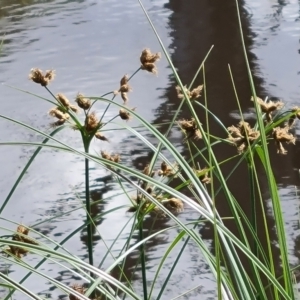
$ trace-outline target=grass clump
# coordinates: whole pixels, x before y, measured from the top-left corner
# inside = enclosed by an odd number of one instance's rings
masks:
[[[2,213],[24,175],[42,148],[49,147],[82,157],[84,171],[85,211],[86,221],[59,243],[32,229],[35,238],[28,237],[29,228],[19,224],[16,232],[0,237],[3,259],[27,271],[27,275],[19,281],[3,273],[0,278],[9,290],[4,300],[9,300],[16,290],[33,299],[43,299],[22,285],[33,274],[46,279],[68,296],[70,300],[87,299],[151,299],[156,291],[155,299],[161,299],[167,287],[172,285],[172,274],[188,244],[193,243],[201,253],[216,280],[218,299],[296,299],[292,271],[288,259],[288,252],[280,199],[269,155],[269,144],[272,139],[280,156],[288,154],[283,144],[296,144],[292,129],[299,115],[299,108],[283,109],[283,102],[265,101],[257,97],[245,49],[245,57],[252,93],[251,97],[256,111],[256,122],[252,125],[245,121],[241,110],[241,120],[237,125],[223,124],[207,107],[208,100],[206,95],[205,64],[209,54],[205,57],[189,87],[183,85],[172,61],[141,2],[139,1],[160,43],[164,54],[169,63],[176,81],[176,90],[180,103],[166,132],[161,132],[158,128],[139,115],[135,108],[129,108],[130,79],[141,71],[157,74],[157,61],[162,57],[159,52],[153,53],[148,49],[143,50],[140,57],[140,65],[132,75],[124,75],[118,84],[119,88],[99,96],[74,95],[74,105],[61,91],[55,95],[48,87],[55,75],[54,70],[42,71],[36,68],[30,71],[30,79],[47,90],[50,96],[47,101],[54,105],[48,114],[56,120],[49,125],[53,131],[49,134],[0,114],[0,116],[45,137],[42,143],[21,142],[17,144],[38,147],[16,181],[0,209]],[[124,207],[117,207],[96,216],[92,214],[92,208],[97,202],[91,202],[90,179],[90,161],[108,171],[128,201],[126,210],[131,213],[131,223],[125,224],[112,245],[108,246],[101,262],[96,265],[94,260],[93,237],[96,221],[104,215],[109,215]],[[103,142],[110,142],[105,135],[106,125],[115,124],[114,119],[129,121],[132,117],[141,123],[139,127],[151,133],[153,141],[149,141],[126,121],[118,125],[132,133],[153,152],[153,157],[142,171],[127,166],[122,160],[122,153],[114,153],[104,150],[95,155],[90,153],[90,145],[93,138]],[[231,190],[220,166],[237,157],[229,157],[224,161],[219,161],[215,154],[215,145],[236,146],[238,161],[232,171],[243,162],[248,167],[249,181],[241,183],[249,186],[251,191],[249,197],[252,209],[250,217],[244,212]],[[269,233],[257,169],[262,166],[271,198],[281,262],[280,272],[276,271]],[[153,275],[146,267],[147,242],[173,229],[177,229],[177,236],[169,243],[165,252],[161,254],[160,261]],[[84,281],[67,285],[49,276],[39,268],[48,259],[62,266]],[[88,234],[87,242],[88,262],[78,258],[71,252],[64,248],[64,244],[82,229],[86,229]],[[125,271],[125,263],[136,250],[140,256],[136,264],[141,266],[141,289],[135,289],[132,278]],[[58,132],[67,129],[74,129],[81,135],[83,152],[54,137]],[[204,125],[199,120],[195,107],[201,107],[227,133],[222,137],[211,135],[208,116]],[[170,139],[169,134],[172,129],[180,129],[184,136],[183,141],[191,156],[184,157]],[[165,228],[154,231],[145,236],[144,225],[149,219],[154,223],[159,218],[167,218],[173,222]],[[214,254],[196,229],[206,223],[214,230]],[[216,199],[222,192],[230,210],[230,216],[220,216],[216,204]],[[113,255],[112,247],[124,230],[130,226],[128,237],[117,256]],[[159,281],[164,264],[176,246],[180,249],[166,275]],[[182,221],[179,214],[187,207],[199,216],[191,222]],[[38,255],[40,260],[34,267],[24,260],[27,253]],[[258,229],[256,213],[258,207],[262,210],[263,226]],[[107,120],[107,113],[112,105],[119,111],[113,118]],[[190,119],[180,119],[179,114],[183,108],[189,111]],[[97,112],[96,107],[99,102],[107,104],[101,115]],[[205,80],[193,87],[201,71]],[[266,238],[268,247],[262,247],[261,232]],[[114,260],[108,267],[103,268],[108,257]],[[233,77],[229,67],[229,75],[235,88]],[[122,98],[122,103],[115,101],[118,95]],[[136,232],[138,241],[131,243]],[[239,23],[242,42],[243,38],[241,24]],[[231,227],[227,226],[227,219],[231,220]],[[118,270],[118,276],[113,275],[113,270]],[[55,145],[49,145],[48,141],[55,141]],[[9,141],[1,145],[13,145]],[[8,225],[14,222],[5,219]],[[180,296],[188,294],[187,289]],[[205,167],[199,165],[200,159]]]

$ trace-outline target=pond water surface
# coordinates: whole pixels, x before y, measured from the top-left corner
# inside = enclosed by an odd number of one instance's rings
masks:
[[[6,35],[0,62],[0,82],[6,84],[0,86],[0,109],[1,113],[43,130],[50,130],[49,103],[5,86],[11,85],[45,97],[49,97],[45,90],[29,81],[27,75],[32,67],[44,69],[55,68],[57,77],[50,87],[54,93],[62,92],[73,100],[78,91],[88,95],[98,95],[117,89],[121,77],[126,73],[131,74],[139,67],[140,51],[146,47],[159,52],[159,45],[139,5],[136,0],[114,1],[79,0],[81,1],[0,0],[0,35]],[[253,119],[251,96],[237,24],[235,1],[217,1],[145,0],[144,3],[174,62],[184,83],[189,83],[212,44],[214,48],[206,64],[206,76],[209,107],[227,126],[237,123],[237,107],[228,70],[230,64],[241,103],[247,118]],[[299,55],[300,5],[298,1],[253,1],[240,1],[245,38],[258,95],[262,97],[281,98],[290,107],[300,104],[299,91],[300,59]],[[84,189],[84,164],[81,157],[45,149],[32,165],[1,216],[28,225],[40,224],[35,229],[60,242],[75,228],[81,225],[85,217],[84,209],[79,209],[62,217],[47,221],[51,217],[81,206],[80,198]],[[163,123],[171,119],[178,105],[174,87],[175,83],[165,58],[158,63],[159,72],[157,76],[140,72],[132,80],[133,91],[130,95],[130,105],[137,108],[138,112],[154,123]],[[298,214],[299,206],[297,192],[299,181],[298,170],[300,166],[299,156],[300,148],[298,142],[285,157],[278,157],[275,148],[271,154],[282,199],[285,220],[288,231],[291,263],[299,264],[299,244]],[[192,288],[193,290],[181,299],[215,299],[215,282],[196,246],[190,243],[180,261],[164,294],[163,299],[169,300]],[[92,154],[103,150],[118,150],[122,155],[122,163],[142,170],[152,154],[135,137],[124,131],[107,132],[110,144],[94,141],[91,147]],[[0,146],[0,196],[5,199],[17,177],[33,152],[32,148]],[[95,199],[108,199],[95,209],[94,215],[121,205],[129,205],[127,197],[116,195],[120,192],[116,184],[96,180],[109,174],[98,166],[91,164],[92,191]],[[96,263],[100,262],[105,251],[104,239],[109,246],[130,217],[125,207],[98,221],[94,249]],[[153,278],[161,255],[178,232],[174,231],[151,241],[147,246],[147,266],[149,274],[149,285]],[[5,120],[0,120],[1,129],[0,141],[41,141],[40,137]],[[26,287],[41,295],[54,299],[63,298],[60,291],[49,286],[47,282],[33,276],[24,283]],[[49,275],[70,285],[77,280],[70,272],[60,268],[55,264],[47,263],[41,268]],[[81,258],[87,259],[85,232],[80,232],[64,245]],[[245,210],[250,209],[248,203],[242,203],[248,191],[238,182],[245,176],[242,168],[230,180],[234,194],[240,199]],[[65,131],[57,136],[78,149],[82,149],[79,134],[73,131]],[[174,259],[171,255],[167,260],[154,292],[154,300]],[[15,280],[21,279],[25,273],[0,261],[1,269],[8,270]],[[121,235],[113,249],[113,254],[117,256],[126,239],[128,230]],[[198,217],[188,206],[180,216],[184,222]],[[184,153],[181,134],[175,130],[170,137]],[[203,227],[198,229],[206,238],[208,245],[212,243],[211,229]],[[131,256],[126,267],[130,273],[137,261],[137,254]],[[164,228],[171,224],[169,220],[159,220],[154,229]],[[226,154],[222,149],[217,154],[219,159],[227,157],[236,150],[230,148]],[[106,116],[107,120],[116,115],[117,109],[112,107]],[[135,273],[135,285],[138,290],[140,277],[139,272]],[[39,258],[27,256],[28,262],[36,264]],[[212,124],[211,130],[218,134],[223,134],[218,127]],[[15,225],[2,221],[1,226],[13,229]],[[226,205],[219,205],[224,216],[228,211]],[[13,298],[18,300],[27,298],[16,293]],[[97,105],[97,111],[101,112],[105,106]],[[183,110],[181,116],[189,118],[189,114]],[[267,193],[266,206],[270,205]],[[268,223],[272,226],[271,214]],[[0,298],[6,292],[0,291]],[[148,229],[153,223],[144,226]],[[223,172],[231,170],[229,166]],[[133,119],[131,125],[137,124]]]

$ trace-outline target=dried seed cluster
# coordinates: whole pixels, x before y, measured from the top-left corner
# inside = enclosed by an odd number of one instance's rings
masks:
[[[236,128],[236,126],[231,126],[227,128],[229,132],[229,135],[227,139],[234,144],[237,148],[238,153],[240,154],[244,152],[248,149],[248,146],[260,136],[260,133],[250,127],[249,123],[242,121],[240,121]]]
[[[191,91],[189,91],[185,84],[184,88],[184,92],[183,92],[180,86],[176,86],[177,95],[179,99],[184,99],[184,93],[185,92],[189,99],[190,101],[195,100],[201,96],[201,93],[203,89],[203,85],[200,85],[195,88]]]
[[[150,49],[144,49],[140,57],[141,67],[142,70],[145,70],[151,73],[156,74],[157,74],[157,69],[155,63],[157,61],[161,58],[161,54],[159,53],[151,53]]]
[[[177,123],[186,134],[186,140],[190,138],[193,138],[197,140],[202,138],[202,136],[200,130],[199,130],[195,120],[194,118],[191,118],[191,120],[187,120],[183,119],[178,121]]]
[[[262,112],[266,114],[266,119],[268,123],[272,121],[272,113],[277,110],[281,109],[284,105],[284,103],[280,101],[274,102],[275,101],[270,101],[266,102],[261,99],[262,98],[256,97],[257,101],[258,105],[259,104],[262,111]],[[254,101],[254,99],[252,96],[251,100]]]
[[[22,225],[19,225],[17,228],[17,233],[13,235],[12,240],[21,242],[34,245],[38,245],[38,243],[34,240],[32,238],[28,237],[29,232],[29,228],[26,227]],[[9,246],[9,249],[5,250],[20,259],[30,251],[27,249],[15,246]]]
[[[29,77],[32,81],[41,85],[45,87],[46,86],[54,79],[55,75],[55,71],[53,70],[47,70],[44,75],[43,72],[43,71],[37,68],[33,68],[30,72]]]

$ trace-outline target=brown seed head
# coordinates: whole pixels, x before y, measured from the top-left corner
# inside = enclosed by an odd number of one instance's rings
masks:
[[[53,70],[47,70],[44,76],[43,71],[37,68],[33,68],[30,72],[29,77],[33,82],[40,84],[43,86],[46,86],[54,79],[55,75],[55,71]]]
[[[127,121],[131,118],[131,116],[129,112],[123,109],[120,109],[119,114],[120,118]]]
[[[122,88],[123,85],[127,85],[129,78],[127,74],[123,76],[120,81],[120,85]]]
[[[78,106],[84,110],[88,110],[91,106],[91,101],[89,99],[85,98],[84,98],[83,94],[79,93],[78,93],[76,97],[75,101],[78,105]]]
[[[100,140],[109,142],[109,141],[102,133],[98,131],[98,132],[95,133],[95,137]]]
[[[166,164],[167,163],[163,161],[161,164],[161,168],[158,172],[159,177],[160,176],[169,177],[173,176],[177,172],[178,168],[176,164],[174,164],[173,168],[170,166]]]
[[[75,284],[71,286],[71,288],[80,294],[82,294],[82,296],[85,292],[85,290],[83,286],[81,285]],[[80,298],[73,294],[69,294],[69,300],[80,300]]]
[[[52,108],[49,112],[49,116],[50,115],[57,118],[57,119],[67,121],[65,120],[69,119],[69,114],[65,113],[63,113],[58,107],[54,107],[56,108]]]
[[[240,154],[248,149],[248,144],[256,140],[260,135],[261,134],[257,131],[256,131],[250,127],[249,123],[242,121],[240,121],[237,127],[233,126],[228,127],[229,135],[227,139],[228,140],[234,144],[237,148],[239,154]]]
[[[180,199],[174,198],[169,198],[171,199],[163,200],[162,203],[169,211],[176,213],[179,213],[183,211],[184,207],[183,203]]]
[[[194,118],[190,119],[192,120],[186,120],[184,119],[180,120],[177,122],[181,129],[185,131],[186,135],[186,139],[193,138],[197,140],[202,138],[202,135],[200,131],[197,126],[196,122]]]
[[[203,168],[205,169],[195,170],[195,172],[196,174],[202,182],[202,183],[207,184],[209,184],[211,182],[211,178],[209,177],[208,176],[208,170],[207,168]]]
[[[64,107],[68,109],[70,107],[70,103],[66,96],[60,93],[56,95],[57,101],[58,99],[59,104],[63,105]]]
[[[285,155],[286,153],[287,155],[287,150],[283,147],[282,143],[285,142],[288,144],[290,143],[295,144],[296,139],[293,135],[288,132],[289,128],[290,127],[279,128],[281,127],[277,127],[273,129],[273,137],[275,141],[277,149],[277,153]]]
[[[154,74],[158,73],[156,67],[154,63],[159,60],[161,56],[160,53],[158,53],[152,54],[150,50],[148,49],[144,49],[140,57],[141,67],[142,70],[145,70]]]
[[[144,49],[140,57],[140,61],[142,65],[146,63],[154,63],[160,59],[161,58],[161,54],[159,53],[151,53],[150,49]]]
[[[66,120],[62,119],[60,120],[58,120],[52,123],[50,123],[50,127],[55,128],[64,124]]]
[[[181,86],[176,86],[175,88],[177,92],[177,95],[179,99],[183,99],[185,96],[184,97],[184,93],[185,92],[190,100],[194,100],[200,97],[203,89],[203,85],[200,85],[191,91],[189,91],[185,85],[184,87],[184,92],[183,92],[180,87]]]
[[[144,169],[143,172],[143,174],[148,176],[152,177],[156,174],[155,173],[153,170],[150,175],[150,166],[151,165],[147,164]]]
[[[262,98],[257,97],[257,103],[260,105],[262,112],[266,114],[267,123],[272,121],[272,112],[276,110],[278,110],[282,108],[284,104],[282,101],[278,101],[276,102],[272,101],[266,102],[261,99]],[[255,98],[251,97],[251,101],[255,100],[253,99]]]
[[[89,132],[93,131],[99,128],[101,124],[100,123],[97,117],[95,112],[91,112],[93,113],[89,113],[86,117],[85,124],[86,131]]]

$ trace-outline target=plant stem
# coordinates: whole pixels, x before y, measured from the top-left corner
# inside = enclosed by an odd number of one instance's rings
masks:
[[[93,265],[93,242],[92,237],[93,239],[92,226],[93,226],[91,222],[89,222],[89,219],[91,215],[90,197],[89,182],[89,159],[85,158],[85,189],[86,205],[86,209],[87,214],[86,216],[87,220],[87,224],[88,244],[88,251],[89,263],[92,267]],[[89,142],[85,142],[85,152],[88,153],[89,151]],[[93,274],[91,271],[91,276],[93,279]]]
[[[147,292],[147,288],[146,271],[145,252],[145,247],[144,243],[142,244],[141,244],[139,248],[140,250],[141,266],[142,272],[143,290],[144,300],[146,300],[148,299]],[[138,218],[139,236],[139,241],[142,241],[143,239],[143,216]]]

